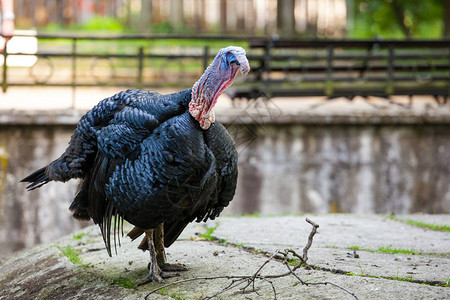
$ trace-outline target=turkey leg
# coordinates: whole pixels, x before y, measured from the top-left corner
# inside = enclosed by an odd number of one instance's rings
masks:
[[[154,241],[156,253],[156,261],[162,272],[161,275],[162,278],[167,278],[179,275],[178,274],[170,272],[187,271],[187,269],[184,265],[180,264],[171,264],[167,263],[164,244],[164,226],[161,222],[154,230]]]
[[[147,229],[149,230],[145,230],[146,238],[147,238],[148,248],[150,255],[149,270],[149,274],[138,284],[141,285],[151,282],[165,283],[164,282],[164,281],[160,275],[161,271],[159,267],[157,262],[156,255],[154,240],[154,229]]]

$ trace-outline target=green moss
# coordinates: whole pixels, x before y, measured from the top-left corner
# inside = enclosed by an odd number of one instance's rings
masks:
[[[445,256],[448,254],[444,253],[437,253],[423,252],[416,250],[412,249],[408,249],[394,248],[390,245],[380,247],[377,249],[373,249],[363,248],[359,246],[355,245],[350,246],[346,249],[352,250],[356,250],[370,252],[374,252],[392,254],[397,254],[420,255],[441,255]]]
[[[405,219],[399,218],[394,215],[389,215],[388,218],[389,219],[400,222],[408,224],[414,226],[428,229],[438,231],[443,231],[450,232],[450,226],[446,225],[432,224],[414,220],[412,219]]]
[[[61,251],[63,256],[67,257],[69,260],[69,261],[86,269],[94,267],[92,265],[88,264],[83,264],[82,261],[80,254],[79,256],[80,250],[74,248],[70,246],[64,247],[56,246],[57,249]]]
[[[72,247],[68,246],[63,248],[64,247],[57,246],[57,248],[61,251],[64,256],[68,258],[70,262],[71,262],[74,264],[82,264],[82,262],[81,258],[79,254],[80,251]]]
[[[397,253],[406,254],[414,255],[417,254],[421,254],[421,252],[419,251],[414,250],[410,249],[406,249],[392,248],[391,244],[387,246],[378,248],[376,251],[377,252],[395,254],[399,254]]]
[[[78,233],[80,234],[76,234],[72,236],[74,238],[72,239],[79,240],[80,240],[84,237],[85,233]]]
[[[184,300],[186,299],[184,293],[182,291],[172,292],[168,291],[164,289],[162,289],[157,292],[158,293],[161,295],[169,296],[170,298],[178,300]]]
[[[289,264],[289,265],[294,266],[298,266],[296,265],[300,264],[300,260],[295,258],[291,258],[287,259],[287,260]],[[304,262],[301,266],[303,267],[307,265]]]
[[[106,279],[112,284],[120,286],[124,288],[133,289],[137,289],[137,282],[134,280],[130,278],[128,278],[121,276],[117,276],[119,277],[111,277]]]
[[[359,274],[351,272],[349,272],[345,274],[349,276],[357,276],[370,278],[385,279],[392,280],[403,281],[414,282],[412,276],[412,275],[406,277],[392,276],[388,277],[384,276],[378,276],[367,274]]]
[[[354,245],[353,246],[349,246],[348,249],[353,250],[360,250],[362,249],[358,246]]]

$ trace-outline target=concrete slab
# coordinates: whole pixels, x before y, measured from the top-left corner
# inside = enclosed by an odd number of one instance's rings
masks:
[[[131,242],[127,237],[123,239],[117,255],[110,258],[104,249],[100,233],[96,225],[84,229],[75,236],[68,236],[49,245],[44,245],[20,252],[4,262],[0,264],[0,299],[34,298],[47,299],[73,298],[84,299],[92,298],[105,299],[117,298],[126,299],[143,299],[152,290],[162,285],[150,284],[134,289],[125,287],[124,282],[143,278],[147,272],[148,254],[136,249],[139,240]],[[167,279],[168,283],[183,279],[198,277],[253,275],[267,260],[267,256],[259,252],[200,239],[198,234],[205,231],[205,226],[200,224],[191,224],[174,245],[167,250],[169,261],[183,263],[190,269],[186,272],[181,272],[179,277]],[[418,284],[413,282],[340,274],[322,270],[299,269],[296,274],[303,280],[310,283],[331,282],[355,293],[359,299],[448,299],[450,295],[450,288]],[[299,224],[303,223],[303,217],[244,218],[234,218],[222,217],[214,235],[227,237],[231,240],[243,239],[243,245],[249,240],[264,249],[272,249],[270,240],[274,239],[275,246],[301,246],[309,233],[309,225],[302,229],[296,230],[297,219]],[[270,279],[277,294],[277,299],[355,299],[354,297],[334,285],[303,286],[292,275],[280,278]],[[203,279],[165,287],[162,294],[153,294],[147,299],[200,299],[213,295],[231,283],[227,279],[213,280]],[[326,220],[336,225],[336,234],[354,230],[354,227],[343,227],[342,224],[357,223],[361,217],[347,216],[348,223],[342,223],[339,216],[312,216],[321,226],[316,243],[314,242],[310,252],[310,262],[314,263],[327,250],[335,251],[339,257],[344,255],[339,248],[319,248],[326,243],[323,238],[327,236]],[[255,286],[258,293],[240,293],[238,288],[221,295],[218,299],[274,299],[273,287],[266,281],[258,281]],[[272,260],[263,269],[261,274],[268,276],[285,274],[288,270],[280,261]],[[74,264],[61,254],[68,246],[79,252],[80,262]],[[390,259],[373,257],[381,267],[392,264]],[[378,217],[368,218],[367,223],[379,224]],[[366,252],[360,251],[360,260],[367,260]],[[290,223],[291,230],[283,232]],[[420,268],[417,272],[427,272]],[[244,232],[238,234],[237,228]],[[236,234],[240,238],[232,238]]]
[[[450,233],[430,230],[413,226],[392,220],[384,216],[338,214],[334,215],[312,215],[308,217],[320,226],[314,240],[313,246],[309,252],[309,263],[324,269],[336,270],[341,273],[349,273],[368,276],[381,276],[387,278],[400,278],[429,283],[446,282],[450,277]],[[207,224],[211,227],[218,226],[213,233],[214,238],[225,240],[231,243],[249,248],[259,249],[272,254],[278,249],[292,248],[300,254],[307,241],[312,226],[306,222],[304,216],[287,216],[285,217],[247,217],[221,218],[216,222]],[[353,258],[353,251],[348,247],[357,247],[358,258]],[[443,217],[436,215],[436,223]],[[429,215],[427,220],[432,221],[434,216]],[[409,251],[411,254],[400,253]]]

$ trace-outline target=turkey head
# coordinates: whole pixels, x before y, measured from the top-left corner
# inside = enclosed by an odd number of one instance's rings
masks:
[[[216,103],[217,99],[224,90],[233,83],[239,69],[240,69],[243,76],[247,75],[250,69],[249,63],[246,57],[246,52],[242,47],[230,46],[225,48],[221,49],[211,64],[206,70],[198,81],[194,85],[192,89],[192,99],[189,105],[189,112],[200,124],[201,128],[205,130],[209,128],[211,124],[216,120],[212,109]]]

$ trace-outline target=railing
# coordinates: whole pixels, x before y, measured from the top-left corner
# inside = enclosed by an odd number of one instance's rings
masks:
[[[337,40],[312,40],[308,41],[292,40],[255,39],[250,42],[250,49],[258,49],[264,53],[252,66],[254,75],[252,88],[235,89],[233,96],[238,97],[251,98],[263,94],[269,97],[278,96],[309,96],[346,97],[351,99],[355,96],[376,96],[387,97],[393,95],[431,95],[443,97],[445,102],[450,93],[450,40],[419,41]]]
[[[378,96],[427,94],[442,97],[446,100],[450,93],[450,40],[418,41],[404,41],[306,40],[283,40],[237,36],[117,36],[113,37],[81,36],[37,35],[40,45],[39,51],[33,54],[17,53],[13,55],[36,56],[38,61],[26,70],[22,68],[8,68],[7,63],[2,66],[2,87],[5,92],[9,86],[68,86],[74,89],[79,86],[117,86],[143,88],[168,87],[188,87],[199,77],[220,48],[235,43],[247,48],[252,71],[246,79],[240,79],[229,92],[233,98],[246,98],[282,96],[326,96],[331,97]],[[4,49],[3,55],[6,59],[13,54]]]
[[[195,65],[199,70],[190,69],[187,73],[197,73],[203,71],[215,53],[210,53],[210,47],[206,46],[201,48],[185,47],[179,51],[171,52],[160,48],[153,51],[147,49],[153,47],[154,41],[173,40],[216,41],[243,41],[249,38],[239,37],[208,37],[158,36],[113,36],[107,37],[87,36],[36,35],[39,42],[53,40],[56,44],[56,50],[45,47],[36,53],[9,53],[5,47],[2,55],[7,59],[8,55],[36,56],[39,60],[34,66],[30,67],[28,77],[9,75],[7,63],[3,65],[2,87],[4,92],[10,86],[48,85],[53,86],[106,86],[110,85],[131,86],[140,88],[145,87],[152,87],[170,84],[174,77],[184,78],[185,61],[190,60],[197,61]],[[145,81],[146,71],[156,71],[160,74],[154,74],[157,80]],[[64,67],[71,71],[62,77],[58,77],[58,71]],[[172,62],[167,71],[163,68]],[[125,70],[124,76],[117,70]],[[101,76],[95,72],[104,71]],[[158,63],[151,66],[152,61]],[[174,84],[184,84],[178,81]],[[127,47],[128,42],[132,45]],[[149,61],[150,65],[146,65]]]

